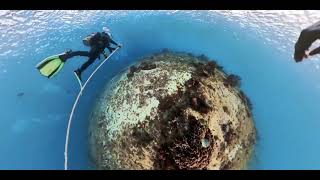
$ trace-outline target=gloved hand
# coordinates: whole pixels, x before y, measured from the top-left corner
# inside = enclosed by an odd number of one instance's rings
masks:
[[[108,54],[107,53],[103,53],[104,58],[105,60],[108,56]]]
[[[300,62],[304,59],[302,58],[308,58],[308,55],[313,55],[320,53],[319,48],[313,50],[308,54],[308,52],[307,52],[309,48],[320,36],[320,21],[305,29],[301,32],[299,37],[295,45],[295,47],[294,58],[296,62]]]
[[[121,48],[122,48],[122,44],[118,44],[118,47]]]

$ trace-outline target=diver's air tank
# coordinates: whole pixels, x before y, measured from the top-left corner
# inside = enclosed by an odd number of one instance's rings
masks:
[[[92,37],[96,34],[94,33],[93,33],[89,35],[83,39],[83,43],[85,46],[89,46],[90,48]]]

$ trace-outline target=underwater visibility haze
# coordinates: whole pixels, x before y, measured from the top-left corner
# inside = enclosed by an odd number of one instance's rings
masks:
[[[0,143],[0,169],[63,169],[66,131],[70,112],[80,88],[73,72],[86,61],[86,57],[76,57],[65,63],[63,68],[52,80],[40,75],[35,66],[42,60],[52,55],[59,54],[68,49],[85,51],[89,49],[81,43],[85,37],[93,32],[101,31],[104,26],[109,28],[115,41],[123,45],[97,72],[85,88],[75,111],[70,132],[69,162],[70,169],[95,169],[89,152],[89,134],[88,130],[90,116],[102,93],[112,78],[126,71],[128,67],[143,58],[167,49],[177,52],[185,52],[198,56],[203,55],[223,66],[225,72],[241,76],[241,89],[251,102],[253,119],[257,133],[254,155],[248,169],[320,169],[319,142],[320,113],[319,109],[320,95],[320,67],[319,56],[315,56],[301,63],[296,63],[293,59],[294,45],[302,29],[320,20],[320,11],[118,11],[1,11],[0,13],[0,34],[1,38],[0,51]],[[103,60],[97,60],[82,75],[82,79],[87,79],[91,73]]]

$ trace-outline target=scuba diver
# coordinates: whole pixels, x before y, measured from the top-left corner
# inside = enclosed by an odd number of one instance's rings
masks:
[[[65,62],[69,59],[75,56],[83,56],[88,57],[88,60],[79,68],[73,71],[82,82],[81,77],[82,72],[86,69],[98,58],[100,59],[100,55],[103,54],[105,59],[109,56],[105,52],[105,48],[109,49],[109,53],[112,53],[116,48],[111,47],[111,44],[113,44],[120,48],[123,46],[117,43],[113,40],[112,40],[110,31],[108,28],[104,27],[102,32],[93,33],[85,38],[83,41],[84,45],[89,46],[91,50],[87,51],[75,51],[69,50],[62,54],[57,55],[49,57],[44,60],[37,65],[37,69],[39,70],[41,74],[49,78],[53,77],[56,74],[61,70]]]
[[[295,45],[295,47],[294,58],[296,62],[300,62],[304,59],[302,58],[307,58],[310,56],[312,56],[320,53],[320,47],[317,48],[309,52],[308,51],[309,47],[318,39],[320,39],[320,21],[319,21],[314,24],[302,30],[298,39]]]

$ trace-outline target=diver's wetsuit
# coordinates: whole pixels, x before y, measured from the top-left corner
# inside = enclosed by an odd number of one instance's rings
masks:
[[[90,47],[91,47],[90,51],[75,51],[69,52],[63,55],[62,56],[61,58],[65,60],[65,61],[75,56],[85,56],[90,58],[78,69],[80,72],[81,73],[82,72],[89,66],[98,58],[100,58],[100,54],[104,53],[104,49],[107,48],[111,54],[111,52],[116,49],[111,47],[110,48],[111,43],[118,46],[118,44],[114,41],[111,38],[108,34],[104,33],[96,32],[92,37],[91,43]]]
[[[295,53],[294,55],[296,60],[302,60],[306,50],[310,49],[309,48],[312,44],[314,42],[318,39],[320,39],[320,21],[318,21],[318,22],[308,27],[303,30],[302,31],[295,45]],[[309,55],[314,55],[320,53],[320,47],[318,47],[310,52]]]

